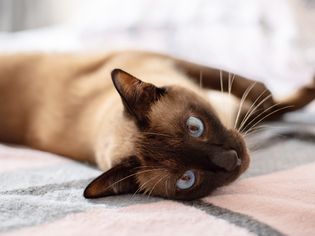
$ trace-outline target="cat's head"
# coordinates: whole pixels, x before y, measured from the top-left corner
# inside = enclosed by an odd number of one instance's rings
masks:
[[[112,72],[112,79],[115,87],[120,95],[124,105],[126,118],[134,121],[138,129],[136,136],[134,156],[127,157],[123,161],[106,172],[90,183],[83,195],[88,198],[95,198],[124,193],[132,193],[136,192],[175,199],[190,200],[206,196],[218,187],[225,185],[233,181],[246,170],[249,164],[249,158],[243,138],[236,130],[226,128],[219,119],[209,102],[201,96],[187,89],[177,86],[157,87],[152,84],[144,82],[121,70],[117,69]]]

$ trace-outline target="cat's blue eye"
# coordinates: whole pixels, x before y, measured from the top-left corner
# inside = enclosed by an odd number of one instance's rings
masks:
[[[193,116],[191,116],[187,119],[186,124],[187,128],[190,135],[194,137],[199,137],[203,134],[204,130],[204,126],[202,121],[199,119]]]
[[[195,183],[196,177],[195,178],[195,174],[192,170],[188,170],[177,180],[176,184],[177,188],[181,189],[182,190],[188,189],[192,187]]]

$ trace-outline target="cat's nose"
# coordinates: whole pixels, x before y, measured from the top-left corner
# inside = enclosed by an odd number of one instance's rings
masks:
[[[219,154],[216,155],[211,159],[214,164],[228,171],[231,171],[241,164],[241,160],[235,150],[227,150],[229,151],[224,151]]]

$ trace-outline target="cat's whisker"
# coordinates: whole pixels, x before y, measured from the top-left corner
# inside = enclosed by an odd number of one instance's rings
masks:
[[[241,99],[237,115],[235,121],[234,125],[234,129],[235,129],[237,124],[238,124],[238,121],[240,116],[241,110],[246,99],[248,95],[253,88],[256,84],[256,82],[253,83],[249,86],[247,88],[243,94]]]
[[[247,130],[247,131],[251,129],[252,127],[253,126],[249,127],[249,126],[258,119],[264,115],[267,116],[269,114],[268,111],[271,110],[277,106],[281,105],[281,103],[277,103],[262,111],[262,113],[257,116],[247,124],[244,127],[240,132],[242,133],[243,132]],[[277,110],[278,109],[274,110],[277,111]]]
[[[160,133],[150,132],[144,131],[142,132],[143,134],[154,135],[166,137],[175,138],[173,136],[166,134]]]
[[[201,70],[200,72],[199,83],[200,89],[202,89],[203,85],[203,75]]]
[[[233,74],[232,79],[229,72],[229,80],[228,89],[229,103],[231,100],[231,95],[233,83],[235,78],[235,74]],[[230,106],[229,111],[230,109],[229,116],[229,126],[230,124],[233,125],[230,123],[232,120],[233,110]],[[228,126],[231,128],[233,127]]]
[[[258,106],[255,106],[255,104],[261,97],[266,92],[268,91],[266,89],[254,102],[249,109],[245,115],[242,122],[241,123],[238,129],[241,133],[241,131],[243,127],[246,123],[252,116],[258,108],[260,106],[268,99],[272,97],[272,95],[271,94],[265,97],[261,102],[256,105]]]
[[[251,114],[251,115],[253,118],[253,120],[257,118],[255,117],[260,116],[261,116],[264,111],[264,109],[258,109]],[[241,133],[245,131],[247,129],[243,129],[243,128],[239,130],[239,133]],[[243,125],[248,125],[246,123]],[[256,115],[257,113],[257,116]]]
[[[227,90],[229,99],[228,102],[229,103],[231,95],[230,90],[231,79],[231,75],[232,74],[228,73],[228,86]],[[231,110],[229,106],[229,104],[225,104],[228,105],[225,107],[229,107],[228,110],[230,110],[229,115],[230,116],[225,119],[227,120],[226,123],[227,127],[229,127],[229,125],[230,121],[229,123],[231,116]],[[226,114],[227,116],[227,111]]]
[[[229,96],[231,96],[232,88],[235,78],[236,75],[234,74],[231,76],[230,72],[229,75],[228,88],[228,92]]]
[[[168,190],[169,184],[169,177],[165,182],[164,186],[165,184],[165,191],[167,198],[169,195]]]
[[[224,86],[223,73],[221,69],[220,72],[220,80],[221,94],[224,95]],[[231,90],[231,85],[232,87],[231,79],[231,75],[232,74],[228,73],[228,78],[227,91],[229,94],[230,96]],[[229,118],[229,117],[225,116],[225,119],[221,121],[228,127],[230,123]],[[227,110],[228,104],[223,104],[225,105],[224,108],[225,111],[224,111],[226,115],[228,114]],[[232,116],[231,111],[230,112],[230,117]],[[225,101],[227,101],[226,99]]]
[[[234,73],[231,79],[231,82],[229,88],[229,93],[231,96],[232,87],[236,76]]]
[[[242,124],[244,123],[244,119],[246,119],[246,117],[250,117],[253,113],[254,115],[254,109],[257,109],[259,107],[259,103],[257,106],[256,103],[261,97],[262,96],[264,95],[267,90],[264,90],[257,98],[252,104],[243,118],[243,119],[240,123],[240,127],[239,125],[238,130],[241,130]]]
[[[135,196],[138,192],[143,190],[146,184],[147,184],[158,177],[158,175],[156,175],[151,178],[149,178],[149,180],[140,185],[133,195],[132,196],[133,199]]]
[[[143,193],[144,195],[148,195],[148,192],[153,188],[144,188],[143,191],[144,189]],[[152,179],[160,178],[162,175],[160,174],[161,175],[156,175],[151,178]]]
[[[221,69],[220,72],[220,82],[221,90],[221,94],[224,95],[224,88],[223,77],[223,73]],[[221,122],[227,123],[226,119],[225,119]],[[225,103],[224,105],[226,105]]]
[[[165,167],[161,166],[157,166],[159,165],[153,166],[155,165],[150,166],[142,165],[140,166],[132,168],[135,170],[138,169],[144,169],[153,168],[151,169],[155,168],[154,169],[158,168],[162,169]]]
[[[156,182],[150,191],[148,195],[148,197],[150,197],[154,190],[157,185],[163,180],[167,177],[169,176],[167,174],[166,176],[162,176],[159,181]]]
[[[249,130],[248,129],[248,134],[252,133],[250,132],[260,128],[267,128],[265,129],[273,128],[277,128],[270,125],[259,125],[259,126],[252,128]]]
[[[224,94],[223,80],[223,73],[221,69],[220,72],[220,79],[221,93]]]
[[[258,152],[260,150],[264,147],[265,144],[266,146],[266,143],[262,143],[258,144],[250,148],[250,150],[249,150],[251,155]],[[281,134],[273,134],[273,138],[287,138],[285,135]]]
[[[265,126],[261,125],[256,127],[255,127],[250,130],[247,134],[243,134],[241,135],[245,138],[251,135],[258,134],[256,133],[263,132],[264,130],[268,130],[272,128],[276,128],[271,126]]]
[[[244,138],[247,138],[253,136],[251,135],[255,135],[263,132],[267,130],[270,130],[274,127],[263,127],[257,126],[259,127],[255,127],[250,130],[251,131],[243,135]]]
[[[271,125],[259,125],[259,126],[251,128],[252,129],[249,129],[246,135],[250,135],[251,134],[255,131],[259,129],[259,130],[262,129],[266,129],[264,130],[269,129],[283,128],[283,127]]]
[[[279,128],[284,128],[283,126],[265,125],[260,125],[258,126],[253,128],[248,134],[242,136],[245,138],[251,135],[256,135],[256,134],[264,131],[267,130]],[[253,154],[260,150],[261,148],[265,143],[259,143],[261,144],[257,144],[251,147],[250,148],[250,154]],[[285,136],[281,134],[277,133],[273,133],[272,136],[274,137],[278,137],[285,138]]]
[[[228,90],[227,88],[228,94],[230,94],[230,87],[231,79],[231,75],[229,71],[228,76]]]
[[[258,119],[263,115],[267,113],[268,114],[269,114],[268,111],[271,110],[276,107],[280,105],[280,103],[277,103],[271,106],[265,110],[262,111],[261,114],[260,114],[257,116],[246,125],[242,130],[243,131],[248,130],[251,128],[247,129],[247,127]]]
[[[247,128],[247,127],[258,119],[267,112],[275,107],[280,105],[280,103],[277,103],[271,106],[265,110],[263,110],[261,114],[260,114],[252,120],[247,124],[245,126],[242,130],[239,131],[242,132],[248,129]]]
[[[293,107],[294,106],[286,106],[281,108],[274,110],[276,111],[270,112],[270,113],[266,115],[254,124],[252,127],[254,127],[258,124],[264,120],[268,117],[276,113],[276,112],[280,112],[279,111]],[[247,134],[247,132],[244,133]]]
[[[273,133],[272,136],[274,137],[278,137],[285,138],[286,136],[282,134],[277,133]],[[266,128],[262,130],[257,130],[252,133],[256,134],[260,132],[263,132],[263,130],[268,130],[268,128]]]
[[[123,178],[122,178],[108,186],[105,190],[107,190],[113,187],[117,184],[129,178],[139,174],[150,172],[155,171],[160,169],[149,169],[151,170],[146,170],[134,173],[127,176]]]

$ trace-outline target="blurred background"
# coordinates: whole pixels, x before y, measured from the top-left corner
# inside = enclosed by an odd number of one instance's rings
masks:
[[[289,91],[302,84],[308,83],[315,72],[315,0],[131,0],[0,0],[0,52],[25,51],[78,51],[99,52],[115,50],[132,49],[152,50],[167,53],[200,63],[221,68],[255,79],[263,81],[269,85],[271,89],[280,95],[285,95]]]

